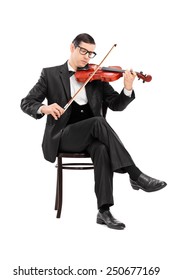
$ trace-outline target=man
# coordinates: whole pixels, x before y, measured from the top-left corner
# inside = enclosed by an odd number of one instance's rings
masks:
[[[21,100],[21,107],[24,112],[37,119],[47,115],[47,121],[42,146],[45,159],[51,162],[55,161],[58,152],[80,152],[87,151],[90,155],[94,164],[95,186],[95,190],[98,208],[97,223],[106,225],[110,228],[117,229],[124,229],[125,225],[113,217],[110,211],[109,207],[113,205],[113,172],[128,173],[130,177],[130,182],[133,189],[150,192],[159,190],[166,186],[165,182],[153,178],[144,174],[140,170],[134,163],[128,152],[115,132],[109,125],[103,116],[103,108],[109,108],[114,111],[119,111],[123,110],[134,100],[135,96],[133,88],[133,84],[136,74],[130,71],[125,71],[124,76],[124,87],[120,94],[114,90],[112,86],[108,83],[97,80],[90,82],[81,90],[67,110],[63,110],[66,104],[82,85],[82,83],[77,82],[74,73],[79,68],[86,68],[91,58],[96,55],[95,50],[95,40],[88,34],[83,33],[78,35],[71,44],[70,48],[71,54],[69,60],[62,65],[43,69],[39,80],[26,97]],[[46,105],[42,103],[46,97],[48,104]]]

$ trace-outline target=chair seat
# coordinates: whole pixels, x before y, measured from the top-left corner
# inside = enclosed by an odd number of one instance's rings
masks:
[[[67,158],[65,157],[70,158],[90,158],[90,155],[89,154],[84,152],[78,153],[74,153],[70,152],[72,153],[66,152],[62,152],[64,153],[60,153],[59,152],[58,157],[62,157]]]

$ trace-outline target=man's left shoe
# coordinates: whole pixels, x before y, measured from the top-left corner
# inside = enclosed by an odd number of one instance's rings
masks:
[[[163,188],[167,185],[166,182],[155,179],[149,176],[142,173],[141,174],[138,178],[137,181],[132,181],[134,180],[130,179],[131,187],[132,185],[133,189],[137,190],[141,189],[146,192],[152,192],[157,191]]]
[[[101,214],[100,210],[97,215],[97,222],[98,224],[107,225],[109,228],[121,230],[125,228],[125,224],[121,222],[114,218],[109,210],[102,212]]]

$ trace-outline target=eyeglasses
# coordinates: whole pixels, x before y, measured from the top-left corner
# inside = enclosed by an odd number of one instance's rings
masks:
[[[82,47],[78,46],[77,46],[79,49],[79,53],[83,55],[89,54],[88,55],[89,58],[93,58],[97,55],[95,54],[97,53],[89,51],[86,49]]]

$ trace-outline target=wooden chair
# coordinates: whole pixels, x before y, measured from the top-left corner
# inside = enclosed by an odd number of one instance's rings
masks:
[[[57,180],[56,189],[55,206],[55,210],[57,210],[57,218],[60,218],[61,214],[62,205],[63,193],[63,169],[76,170],[83,170],[94,169],[93,163],[81,162],[83,163],[63,163],[63,158],[90,158],[90,155],[86,153],[59,153],[57,157],[57,166],[56,164],[57,170]]]

